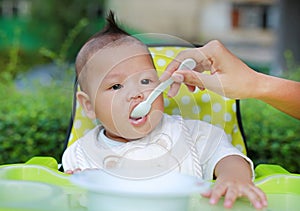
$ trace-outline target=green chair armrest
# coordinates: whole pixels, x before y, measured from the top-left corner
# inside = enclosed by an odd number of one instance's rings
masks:
[[[25,164],[32,165],[39,165],[47,167],[51,169],[57,170],[58,168],[58,164],[55,158],[51,157],[43,156],[35,156],[37,157],[33,157],[26,162]]]
[[[256,178],[258,179],[260,178],[264,178],[271,175],[278,174],[289,174],[291,173],[279,165],[267,164],[259,164],[255,169]]]

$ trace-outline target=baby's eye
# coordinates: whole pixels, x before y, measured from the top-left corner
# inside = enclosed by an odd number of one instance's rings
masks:
[[[141,80],[141,84],[142,84],[146,85],[150,83],[150,79],[143,79]]]
[[[120,84],[116,84],[112,86],[111,89],[116,90],[121,89],[123,86]]]

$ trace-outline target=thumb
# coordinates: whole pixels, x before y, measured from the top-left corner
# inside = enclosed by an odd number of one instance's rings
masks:
[[[204,74],[195,71],[187,70],[179,70],[175,72],[171,76],[174,81],[174,82],[171,86],[170,91],[169,89],[168,95],[169,97],[173,97],[177,95],[180,87],[180,84],[183,83],[187,86],[190,91],[192,92],[194,91],[196,86],[201,90],[203,90],[205,89],[201,78],[206,76],[201,76]]]
[[[196,87],[196,86],[201,89],[204,89],[205,80],[207,80],[207,74],[200,73],[195,71],[187,70],[179,70],[175,72],[174,72],[172,76],[172,77],[175,82],[182,83],[186,84],[188,86],[192,86]]]
[[[180,62],[174,59],[167,67],[165,71],[163,73],[160,78],[161,81],[164,81],[168,79],[178,68],[180,64]]]
[[[199,72],[187,70],[180,70],[173,73],[172,78],[174,78],[174,80],[177,80],[177,78],[181,78],[181,82],[187,85],[191,91],[191,87],[196,87],[196,86],[201,90],[207,89],[212,91],[220,95],[225,96],[225,90],[224,90],[220,75],[216,73],[214,74],[201,73]]]

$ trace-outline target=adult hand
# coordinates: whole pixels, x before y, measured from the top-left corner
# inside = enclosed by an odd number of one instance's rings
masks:
[[[185,83],[191,91],[195,89],[196,86],[202,89],[209,89],[221,95],[231,98],[246,98],[251,97],[252,89],[256,89],[255,83],[258,74],[225,48],[223,44],[216,40],[214,40],[202,47],[185,50],[179,53],[175,59],[169,64],[166,70],[161,77],[161,80],[165,80],[171,75],[175,82],[172,86],[168,94],[171,97],[175,96],[178,91],[180,83]],[[188,58],[193,58],[197,64],[195,71],[185,70],[180,70],[176,71],[183,60]],[[210,74],[202,73],[202,72],[208,70]]]
[[[254,98],[261,100],[286,113],[296,118],[300,119],[300,82],[292,81],[264,74],[254,71],[227,49],[225,48],[223,44],[216,40],[214,40],[202,47],[189,49],[179,53],[174,60],[170,63],[161,77],[160,80],[164,81],[171,76],[175,82],[172,84],[168,94],[170,97],[174,97],[177,93],[181,83],[185,83],[192,92],[197,86],[201,89],[208,89],[226,97],[236,99]],[[181,62],[188,58],[192,58],[198,63],[194,71],[188,70],[177,70]],[[208,71],[208,73],[203,73],[204,71]]]

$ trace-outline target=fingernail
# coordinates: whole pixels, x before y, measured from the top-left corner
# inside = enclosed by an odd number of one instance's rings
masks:
[[[168,94],[167,96],[168,98],[172,98],[175,97],[170,94]]]
[[[217,201],[213,198],[212,197],[209,201],[210,204],[215,204],[216,202]]]
[[[262,208],[262,204],[260,202],[256,202],[255,204],[255,208],[260,209]]]
[[[227,201],[224,202],[224,206],[228,208],[230,208],[232,206],[232,202],[227,200]]]
[[[184,77],[182,75],[174,73],[172,76],[172,78],[175,82],[182,83],[184,81]]]

